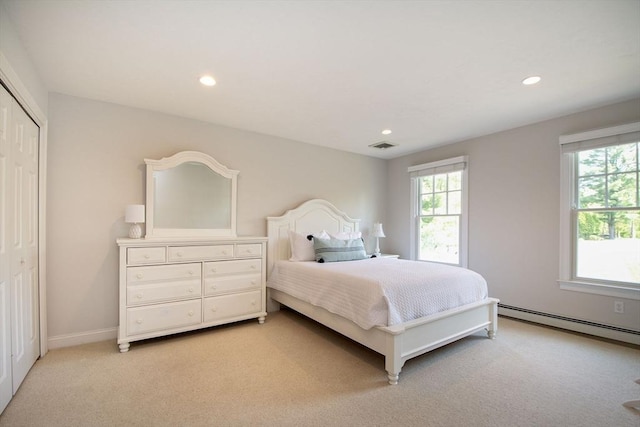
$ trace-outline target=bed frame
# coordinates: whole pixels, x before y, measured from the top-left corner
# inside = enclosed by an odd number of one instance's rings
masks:
[[[277,290],[268,288],[270,312],[279,309],[280,303],[328,327],[385,356],[385,367],[390,385],[397,384],[401,369],[407,360],[482,330],[486,329],[491,340],[497,336],[497,299],[490,298],[450,310],[389,327],[375,327],[368,330],[363,329],[353,322],[319,307],[310,304]],[[359,220],[351,218],[327,201],[319,199],[312,199],[278,217],[268,217],[268,268],[267,272],[269,276],[276,261],[290,259],[290,249],[288,231],[293,230],[302,233],[311,233],[323,230],[330,232],[344,231],[349,232],[358,231]]]

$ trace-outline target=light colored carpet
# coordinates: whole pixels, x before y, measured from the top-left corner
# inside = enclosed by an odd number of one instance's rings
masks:
[[[498,338],[492,342],[483,334],[472,336],[405,363],[398,386],[388,386],[383,357],[292,312],[270,313],[264,326],[252,321],[161,339],[132,344],[130,353],[120,354],[115,340],[50,351],[43,359],[37,362],[0,419],[1,426],[484,426],[640,426],[640,414],[635,410],[621,406],[624,401],[640,398],[640,386],[633,381],[640,377],[640,349],[500,317]]]

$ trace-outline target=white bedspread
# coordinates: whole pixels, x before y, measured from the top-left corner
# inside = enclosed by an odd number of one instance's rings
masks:
[[[390,326],[485,299],[488,295],[487,284],[484,278],[477,273],[467,269],[434,263],[385,258],[376,258],[354,261],[328,263],[277,261],[266,286],[281,291],[306,302],[320,307],[351,320],[365,330],[375,326]]]

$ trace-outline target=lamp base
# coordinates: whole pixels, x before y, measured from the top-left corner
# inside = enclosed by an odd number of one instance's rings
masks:
[[[140,225],[136,223],[135,223],[131,225],[129,232],[129,238],[136,239],[137,239],[141,238],[142,234],[142,230]]]

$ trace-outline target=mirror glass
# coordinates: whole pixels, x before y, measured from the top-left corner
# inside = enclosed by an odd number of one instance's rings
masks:
[[[155,211],[154,226],[159,228],[180,229],[222,229],[231,227],[231,180],[216,173],[201,163],[189,162],[177,166],[171,169],[153,172],[153,178],[155,182],[154,213]]]
[[[197,152],[182,152],[170,157],[159,160],[144,159],[147,166],[147,200],[146,237],[183,237],[236,236],[236,225],[237,171],[228,169],[206,154]]]

